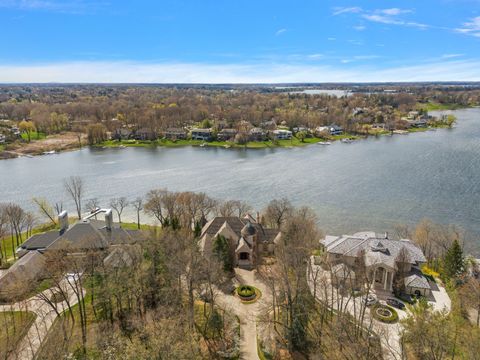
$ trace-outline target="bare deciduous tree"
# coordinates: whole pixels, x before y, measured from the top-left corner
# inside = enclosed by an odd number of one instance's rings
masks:
[[[141,197],[137,197],[132,203],[132,206],[135,208],[137,216],[137,228],[140,229],[140,213],[143,209],[143,200]]]
[[[72,176],[69,178],[64,180],[64,186],[66,191],[71,197],[75,204],[77,213],[78,219],[81,219],[82,203],[83,194],[84,190],[84,183],[82,178],[77,176]]]
[[[281,199],[276,199],[271,201],[266,208],[263,213],[264,218],[267,224],[273,227],[281,228],[284,223],[287,219],[292,213],[294,208],[288,199],[285,198]]]
[[[55,213],[53,208],[47,200],[43,198],[35,198],[35,196],[32,200],[38,207],[41,216],[45,217],[54,225],[56,225],[56,218]]]
[[[121,215],[123,211],[128,205],[128,201],[126,197],[122,197],[118,198],[115,198],[111,199],[110,204],[110,206],[114,209],[117,214],[120,225],[121,223]]]

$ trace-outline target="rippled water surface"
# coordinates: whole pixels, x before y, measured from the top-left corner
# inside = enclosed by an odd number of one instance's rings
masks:
[[[13,201],[33,210],[31,199],[35,195],[45,197],[53,202],[62,200],[71,212],[74,208],[63,190],[62,179],[71,175],[82,175],[86,181],[86,198],[97,197],[106,206],[110,198],[116,196],[138,197],[153,188],[165,187],[171,190],[203,191],[217,198],[244,199],[259,210],[272,198],[286,197],[296,204],[310,206],[318,213],[320,227],[329,232],[342,233],[371,229],[381,232],[392,229],[395,223],[415,224],[424,216],[441,223],[460,225],[480,244],[480,108],[454,111],[459,120],[456,128],[400,136],[372,138],[350,144],[336,143],[330,146],[311,145],[303,148],[248,150],[201,148],[164,148],[88,149],[56,155],[0,161],[0,202]]]

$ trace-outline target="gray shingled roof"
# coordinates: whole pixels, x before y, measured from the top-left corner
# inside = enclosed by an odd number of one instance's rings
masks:
[[[49,231],[49,232],[38,234],[33,235],[21,245],[21,249],[30,250],[45,249],[59,237],[59,231]]]
[[[361,251],[365,251],[367,264],[383,263],[389,266],[393,267],[396,258],[402,249],[405,249],[408,255],[408,262],[413,264],[425,262],[426,260],[420,248],[410,241],[405,239],[397,240],[382,238],[378,235],[373,233],[358,233],[351,236],[348,235],[338,238],[327,236],[321,242],[329,253],[355,257]]]
[[[114,224],[112,231],[106,231],[105,221],[90,219],[79,221],[67,229],[67,231],[61,236],[58,230],[54,230],[40,234],[35,234],[22,244],[21,248],[27,251],[33,250],[54,249],[73,249],[77,250],[106,248],[110,245],[125,244],[132,244],[143,237],[140,230],[125,230],[121,228],[119,224]]]
[[[405,277],[405,286],[406,286],[425,289],[429,289],[431,288],[429,283],[427,279],[423,275],[419,269],[413,268],[412,267],[412,271]]]
[[[242,229],[248,224],[249,220],[247,219],[242,219],[238,217],[216,217],[213,219],[204,226],[201,236],[203,237],[206,233],[212,236],[215,236],[224,224],[226,221],[233,231],[240,237],[242,236]],[[257,233],[258,241],[263,242],[273,242],[280,232],[281,231],[277,229],[273,229],[265,228],[260,224],[251,222],[251,224],[255,229]]]

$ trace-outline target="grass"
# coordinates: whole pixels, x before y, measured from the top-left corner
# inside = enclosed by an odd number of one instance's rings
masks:
[[[32,141],[35,140],[45,139],[46,137],[46,135],[44,133],[40,132],[37,133],[36,131],[30,133],[30,138]],[[26,141],[28,141],[28,136],[26,133],[22,132],[21,135],[22,139]]]
[[[413,127],[411,129],[410,127],[407,131],[411,133],[422,132],[428,131],[430,129],[427,127],[421,127],[417,128]]]
[[[8,235],[0,239],[1,246],[3,253],[6,253],[7,257],[7,262],[10,262],[15,259],[13,253],[17,247],[16,240],[15,238],[12,245],[12,239],[10,235]],[[45,232],[57,228],[51,223],[43,224],[36,227],[32,230],[32,235]],[[25,231],[21,235],[21,244],[27,239],[27,235]]]
[[[433,102],[429,102],[427,103],[417,103],[416,107],[418,108],[416,109],[423,109],[427,111],[450,110],[454,110],[463,108],[467,108],[468,106],[457,104],[448,104]]]
[[[331,139],[335,141],[336,140],[348,139],[352,139],[355,140],[361,138],[358,136],[356,136],[349,133],[344,133],[340,135],[335,135],[331,136]]]
[[[263,348],[261,340],[257,338],[257,353],[260,360],[273,360],[273,356],[267,352],[263,350]]]
[[[264,141],[252,141],[245,144],[239,144],[228,141],[212,141],[206,143],[208,147],[218,147],[243,148],[255,149],[279,147],[304,146],[322,141],[321,139],[312,137],[313,138],[306,138],[302,141],[295,137],[290,140],[282,140],[274,141],[270,140]],[[96,145],[96,147],[118,147],[122,146],[129,147],[154,147],[159,146],[168,147],[199,146],[206,142],[199,140],[179,140],[175,141],[163,139],[152,141],[128,140],[109,140]]]
[[[16,311],[14,312],[0,312],[0,358],[3,359],[7,358],[7,354],[14,350],[21,339],[25,336],[36,317],[36,315],[30,312],[24,312]]]
[[[128,230],[137,230],[138,228],[138,226],[136,222],[122,222],[121,225],[122,228]],[[149,225],[140,223],[140,230],[153,230],[158,227],[153,225]]]

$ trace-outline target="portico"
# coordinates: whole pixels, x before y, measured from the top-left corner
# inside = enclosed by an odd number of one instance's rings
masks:
[[[377,289],[389,291],[393,291],[393,280],[394,270],[389,268],[384,265],[379,265],[372,268],[370,273],[372,281],[372,288]]]

